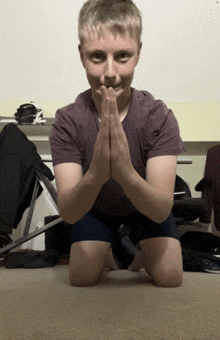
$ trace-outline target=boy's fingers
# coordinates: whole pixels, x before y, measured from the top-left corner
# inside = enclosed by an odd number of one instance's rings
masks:
[[[109,131],[110,128],[109,115],[105,114],[104,115],[102,118],[100,126],[99,133],[98,135],[100,140],[108,139],[109,137],[110,132]]]
[[[102,93],[101,112],[101,120],[104,116],[105,115],[109,115],[111,114],[118,117],[118,110],[116,96],[115,91],[111,87],[107,89],[105,86],[103,86],[101,87]]]
[[[107,94],[109,99],[116,99],[116,95],[115,92],[112,87],[111,87],[107,89]]]
[[[102,118],[105,114],[109,114],[108,109],[109,111],[109,105],[107,104],[108,100],[107,95],[108,95],[107,88],[104,86],[101,87],[102,93],[101,109],[101,116]]]
[[[105,86],[101,86],[102,95],[103,96],[101,97],[106,99],[107,97],[108,91],[106,87]]]
[[[109,125],[110,133],[111,147],[115,146],[114,145],[115,139],[116,128],[115,123],[115,117],[112,115],[110,115],[110,120]]]
[[[115,91],[111,87],[107,90],[108,92],[108,96],[110,103],[110,114],[112,114],[118,116],[118,109],[116,97]]]
[[[109,111],[110,109],[110,115],[112,114],[114,116],[118,117],[118,108],[116,98],[112,99],[110,99],[110,106]]]
[[[104,114],[101,124],[100,130],[99,133],[99,142],[102,148],[107,152],[108,149],[109,151],[110,143],[110,133],[109,129],[110,129],[109,115]]]

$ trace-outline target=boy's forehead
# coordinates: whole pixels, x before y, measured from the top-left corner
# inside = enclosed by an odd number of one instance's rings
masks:
[[[122,48],[128,48],[132,49],[137,47],[137,41],[135,38],[131,37],[130,36],[128,32],[121,34],[117,32],[113,33],[106,29],[101,33],[103,34],[100,34],[96,31],[89,31],[88,34],[84,39],[83,43],[84,47],[88,48],[89,49],[95,49],[97,45],[100,49],[100,47],[104,48],[112,47],[116,47],[120,46]]]

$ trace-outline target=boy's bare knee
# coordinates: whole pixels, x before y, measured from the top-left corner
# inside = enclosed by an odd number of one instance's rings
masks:
[[[83,241],[81,242],[77,242],[73,244],[72,243],[70,256],[69,275],[69,280],[71,285],[78,287],[91,286],[97,284],[101,277],[104,268],[104,264],[108,251],[110,245],[106,242],[96,241]]]
[[[85,278],[84,280],[79,278],[69,278],[70,284],[71,286],[78,287],[87,287],[96,285],[98,282],[98,280],[93,280],[90,278]]]
[[[183,273],[181,270],[177,270],[169,273],[165,273],[157,275],[153,278],[155,285],[166,288],[176,288],[181,286],[182,285],[183,277]]]
[[[81,274],[74,272],[69,272],[69,281],[72,286],[79,287],[84,287],[96,285],[99,281],[101,276],[100,272],[99,274],[92,273],[83,273],[85,274],[79,273]]]

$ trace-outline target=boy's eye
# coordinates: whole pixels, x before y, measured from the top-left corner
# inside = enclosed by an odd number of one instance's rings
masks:
[[[89,54],[89,57],[92,62],[96,64],[104,62],[106,59],[106,55],[100,52],[97,52]],[[131,54],[127,52],[123,52],[123,51],[115,55],[114,59],[118,62],[121,63],[125,63],[131,58]]]
[[[98,63],[104,60],[104,56],[100,53],[96,53],[92,55],[91,54],[91,59],[94,63]]]
[[[122,53],[121,53],[117,56],[117,60],[122,63],[126,63],[129,59],[130,57],[129,53],[125,52]]]

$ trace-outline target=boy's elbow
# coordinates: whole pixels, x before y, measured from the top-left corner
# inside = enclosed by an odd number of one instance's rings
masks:
[[[63,220],[65,222],[69,224],[74,224],[75,222],[69,211],[67,210],[66,205],[62,204],[62,203],[59,199],[59,198],[58,196],[57,204],[59,211],[60,216]]]
[[[74,214],[72,210],[68,209],[65,206],[64,208],[60,207],[60,215],[64,222],[65,222],[71,225],[75,224],[80,218],[79,216],[76,216],[76,214]]]
[[[60,215],[64,222],[69,223],[67,224],[73,225],[75,222],[73,219],[64,213],[60,212],[62,213]]]
[[[167,220],[168,216],[169,217],[172,210],[173,204],[173,199],[166,201],[166,203],[159,213],[157,215],[153,221],[158,224],[160,224]]]
[[[79,221],[79,220],[88,212],[83,210],[83,211],[71,208],[65,205],[60,205],[59,207],[60,215],[64,222],[68,223],[68,224],[72,225]]]
[[[160,224],[167,220],[168,216],[169,218],[170,213],[166,214],[161,214],[160,216],[154,217],[156,218],[152,221],[155,222],[156,224]]]

